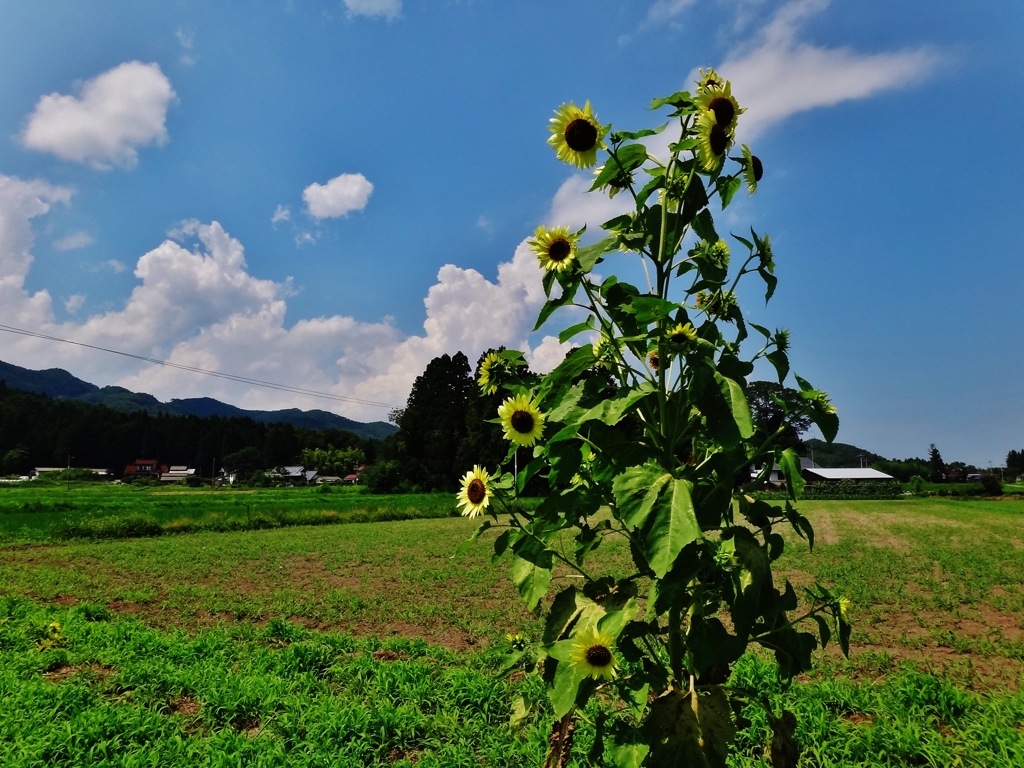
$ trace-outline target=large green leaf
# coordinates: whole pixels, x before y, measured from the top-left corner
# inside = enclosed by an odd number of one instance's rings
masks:
[[[560,332],[558,338],[560,343],[564,343],[576,335],[582,332],[594,329],[594,320],[593,316],[589,316],[586,320],[571,326]]]
[[[726,403],[729,411],[741,437],[745,439],[751,437],[754,431],[749,407],[742,387],[735,381],[722,375],[716,371],[714,375],[722,396]]]
[[[614,427],[632,409],[635,404],[655,391],[652,387],[641,385],[641,388],[631,390],[624,396],[605,400],[581,414],[577,423],[583,423],[587,421],[597,420]],[[567,422],[572,417],[567,417]]]
[[[539,553],[530,560],[517,556],[513,560],[511,568],[511,577],[527,606],[530,610],[534,610],[546,593],[551,580],[552,562],[552,553],[546,550]]]
[[[661,466],[653,462],[649,462],[641,466],[630,467],[613,479],[613,489],[620,518],[628,527],[640,527],[645,522],[664,486],[671,478],[671,474],[666,472]]]
[[[593,191],[609,183],[621,174],[631,172],[645,163],[647,159],[647,148],[641,144],[628,144],[609,152],[608,159],[596,177],[589,191]]]
[[[682,479],[674,479],[664,485],[665,492],[661,494],[645,527],[643,546],[650,567],[659,578],[663,577],[669,570],[679,552],[688,544],[698,539],[701,535],[690,492],[692,484]]]

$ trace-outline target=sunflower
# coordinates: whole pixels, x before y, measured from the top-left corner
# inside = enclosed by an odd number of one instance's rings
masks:
[[[697,333],[692,323],[688,322],[685,325],[680,323],[668,331],[668,337],[670,341],[676,344],[686,344],[696,339]]]
[[[484,359],[480,365],[478,372],[477,382],[483,395],[491,395],[497,392],[498,386],[495,375],[502,366],[503,362],[496,352],[490,352]]]
[[[715,71],[713,67],[709,67],[706,73],[703,68],[699,69],[700,77],[696,82],[698,95],[702,95],[712,90],[716,90],[720,89],[724,86],[726,81]]]
[[[549,129],[553,134],[548,140],[560,160],[582,169],[593,167],[597,161],[597,149],[604,149],[603,138],[607,129],[596,119],[588,100],[583,109],[576,107],[574,103],[562,104],[551,119]]]
[[[717,122],[715,114],[709,110],[701,113],[697,121],[698,141],[698,153],[702,164],[707,171],[714,171],[720,168],[734,139],[733,134]]]
[[[695,102],[701,109],[714,115],[716,122],[727,131],[732,132],[735,128],[738,116],[746,110],[740,108],[737,101],[731,92],[731,83],[727,80],[722,87],[708,89],[696,97]]]
[[[617,660],[612,650],[614,639],[608,634],[592,628],[584,631],[576,637],[572,645],[570,655],[571,662],[577,671],[598,680],[602,678],[610,680],[616,676]]]
[[[655,349],[649,352],[647,356],[648,365],[649,364],[653,371],[657,372],[660,367],[660,356],[658,350]]]
[[[462,481],[462,488],[457,495],[457,507],[463,507],[461,514],[472,518],[483,512],[489,504],[489,500],[492,493],[489,486],[490,474],[478,465],[475,465],[472,471],[467,472]]]
[[[729,266],[730,256],[730,250],[728,245],[724,240],[720,239],[707,247],[707,254],[710,260],[717,265],[723,268]]]
[[[499,407],[498,412],[506,438],[519,445],[525,447],[533,446],[543,433],[545,416],[530,397],[520,394],[508,399]]]
[[[528,241],[529,246],[537,254],[538,260],[543,268],[548,271],[562,271],[570,267],[576,256],[577,250],[578,234],[570,233],[567,227],[558,227],[548,230],[544,225],[540,225],[534,232],[534,237]]]
[[[844,597],[839,599],[838,604],[838,609],[840,618],[845,621],[848,621],[848,616],[851,605],[851,601],[847,598]]]
[[[756,193],[757,185],[763,176],[763,165],[760,159],[751,153],[748,145],[744,144],[742,147],[742,154],[745,162],[743,170],[743,175],[746,181],[748,190],[750,194]]]

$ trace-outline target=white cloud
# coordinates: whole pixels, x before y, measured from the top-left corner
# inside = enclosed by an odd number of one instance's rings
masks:
[[[86,298],[83,294],[74,294],[67,299],[64,303],[65,308],[68,313],[74,314],[83,306]]]
[[[693,4],[694,0],[657,0],[648,11],[647,18],[648,22],[665,22],[679,15],[686,9]]]
[[[797,34],[803,21],[827,8],[829,0],[793,0],[780,8],[772,19],[754,39],[732,51],[716,69],[724,76],[732,80],[734,92],[747,111],[740,120],[740,140],[751,140],[771,126],[794,114],[819,107],[827,107],[849,100],[866,98],[882,91],[903,88],[920,82],[935,72],[942,59],[938,51],[928,46],[893,52],[870,54],[859,53],[848,47],[833,48],[819,47],[797,40]],[[690,83],[698,77],[695,69],[686,80]]]
[[[290,285],[257,278],[248,272],[243,246],[218,224],[188,221],[173,229],[169,238],[139,258],[133,273],[138,282],[121,308],[58,323],[48,292],[28,293],[23,283],[32,261],[32,219],[45,214],[54,203],[70,201],[70,192],[47,184],[0,176],[0,322],[55,336],[182,364],[384,403],[403,405],[413,382],[433,356],[463,350],[472,361],[488,346],[518,346],[539,369],[557,362],[565,351],[549,336],[533,351],[528,344],[533,321],[545,298],[535,256],[524,240],[509,261],[499,264],[495,279],[450,264],[442,266],[424,301],[425,317],[421,333],[404,335],[388,316],[370,323],[339,314],[285,324]],[[117,384],[167,400],[174,397],[211,396],[248,408],[333,408],[355,419],[372,420],[386,418],[386,409],[344,405],[208,377],[30,337],[17,337],[5,346],[4,360],[34,368],[60,366],[100,385]],[[64,303],[69,313],[85,306],[74,296]]]
[[[195,44],[195,30],[186,30],[180,26],[175,33],[183,52],[179,60],[182,65],[187,66],[193,66],[196,62],[196,58],[194,54]]]
[[[110,259],[103,263],[115,273],[115,274],[119,274],[127,270],[127,265],[120,261],[116,259]]]
[[[108,169],[114,166],[133,168],[138,162],[137,148],[151,144],[163,145],[168,139],[165,122],[168,105],[175,97],[174,91],[158,65],[132,61],[119,65],[83,83],[78,96],[53,93],[40,98],[20,137],[24,147],[54,154],[64,159],[89,164],[98,169]]]
[[[548,226],[567,226],[575,230],[586,224],[590,232],[598,232],[601,224],[632,209],[631,200],[627,194],[622,194],[610,199],[605,193],[588,191],[592,183],[592,178],[582,175],[576,174],[567,179],[557,190],[545,221]]]
[[[390,21],[398,17],[402,7],[402,0],[343,0],[349,16],[381,16]]]
[[[271,218],[271,223],[276,224],[282,221],[289,221],[291,214],[290,207],[284,205],[278,204]]]
[[[304,189],[303,196],[309,213],[317,219],[347,216],[351,211],[360,211],[364,209],[375,187],[360,173],[355,174],[342,174],[329,180],[326,184],[313,183]]]
[[[67,235],[53,242],[53,247],[60,251],[68,251],[82,248],[92,244],[94,240],[89,234],[83,231],[78,231]]]
[[[296,247],[300,247],[306,245],[312,245],[316,243],[317,239],[314,235],[307,231],[300,231],[294,238]]]

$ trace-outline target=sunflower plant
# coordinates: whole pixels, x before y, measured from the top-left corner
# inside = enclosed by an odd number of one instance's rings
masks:
[[[777,717],[759,693],[731,683],[731,667],[753,643],[773,655],[783,681],[810,668],[812,651],[835,636],[848,653],[847,601],[819,585],[804,591],[803,604],[791,584],[774,580],[771,567],[784,551],[783,528],[813,544],[813,528],[794,506],[803,486],[798,455],[776,445],[785,423],[772,432],[753,420],[743,391],[757,363],[772,366],[781,383],[789,377],[788,334],[745,321],[736,290],[742,277],[760,279],[767,303],[776,288],[774,256],[768,234],[737,235],[717,228],[711,208],[725,209],[744,184],[752,195],[763,177],[763,164],[746,146],[735,148],[735,131],[743,112],[727,80],[703,70],[694,90],[655,99],[650,107],[669,113],[663,126],[626,133],[600,123],[591,106],[561,105],[551,122],[549,143],[560,160],[578,168],[595,168],[591,193],[631,197],[634,210],[603,223],[603,237],[588,245],[566,227],[538,228],[528,243],[537,255],[547,299],[537,318],[538,329],[560,308],[571,307],[585,318],[562,330],[559,341],[581,341],[551,373],[531,376],[520,351],[489,353],[477,373],[482,391],[507,393],[496,417],[511,445],[504,468],[474,467],[465,477],[458,501],[464,515],[488,515],[471,540],[496,527],[495,555],[511,554],[511,576],[528,608],[547,612],[542,636],[532,644],[517,636],[508,660],[542,675],[555,719],[545,766],[561,766],[569,759],[576,717],[589,717],[597,726],[596,756],[618,766],[725,766],[742,708],[762,702],[773,730],[773,755],[792,754],[792,716]],[[831,441],[839,420],[825,393],[798,376],[799,404],[778,402],[791,419],[809,417]],[[593,272],[613,256],[642,263],[642,286]],[[630,571],[609,573],[598,554],[604,541],[622,539],[631,557]],[[790,499],[777,505],[753,497],[775,465],[781,466]],[[547,496],[532,512],[513,502],[528,483],[538,477],[547,482]],[[512,463],[520,449],[532,449],[532,460]],[[587,706],[597,694],[608,705]],[[659,158],[649,147],[666,147]]]

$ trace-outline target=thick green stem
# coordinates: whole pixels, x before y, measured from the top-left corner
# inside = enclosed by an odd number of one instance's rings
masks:
[[[668,624],[670,665],[674,680],[678,683],[684,680],[683,671],[683,649],[681,619],[680,608],[673,607],[669,609]]]

